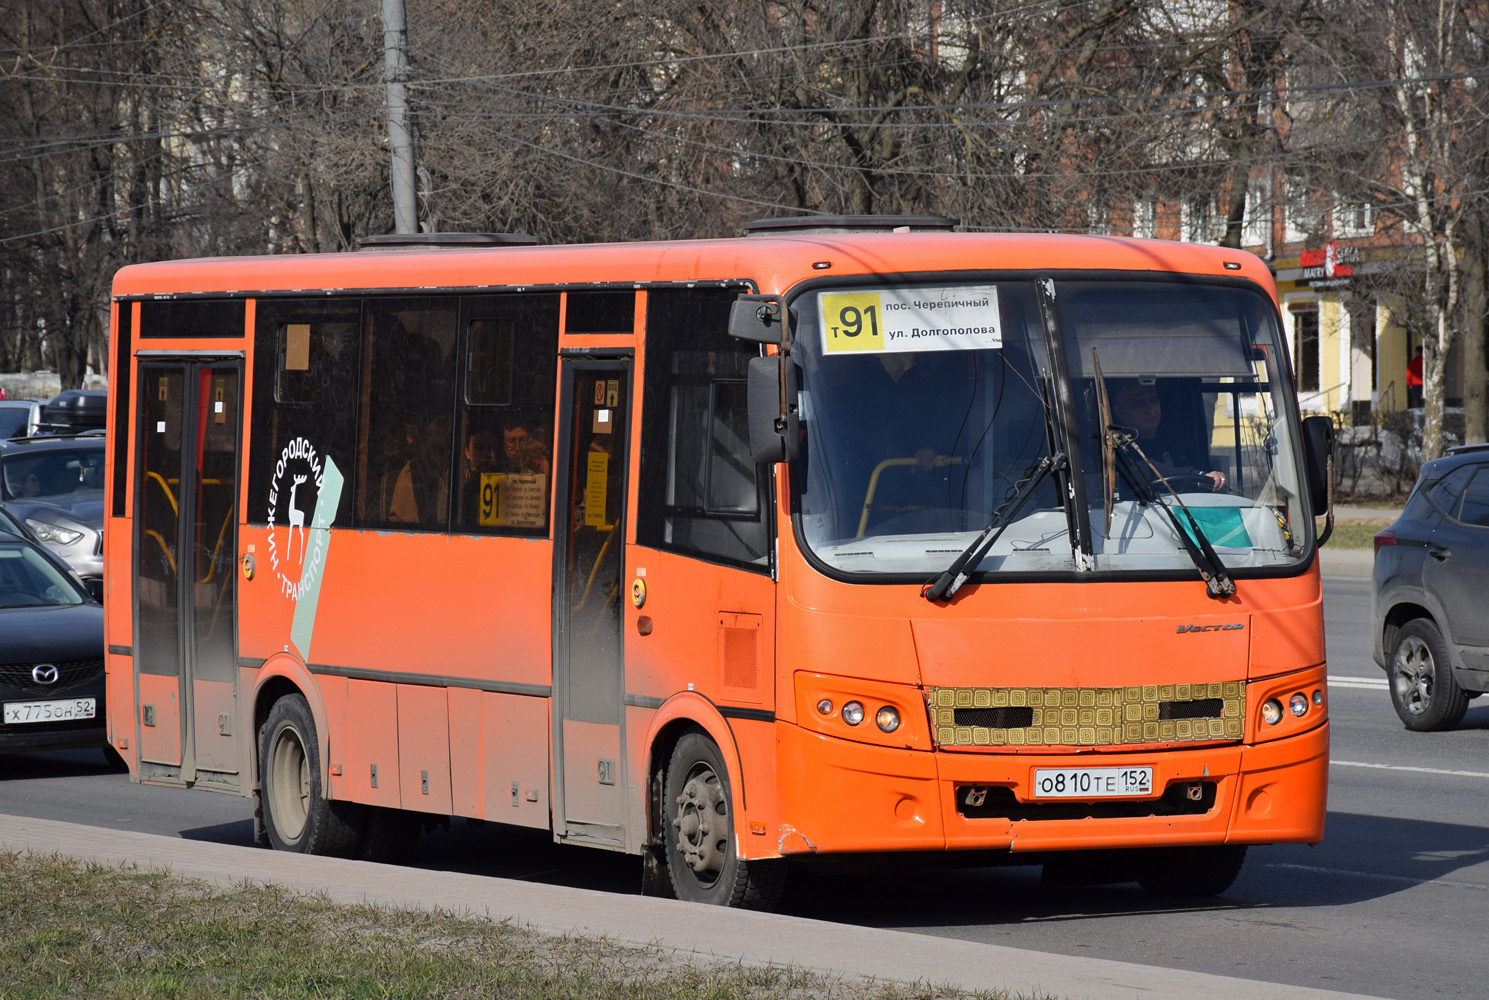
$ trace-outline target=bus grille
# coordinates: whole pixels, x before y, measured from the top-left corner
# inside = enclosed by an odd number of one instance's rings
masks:
[[[1157,743],[1240,741],[1244,731],[1245,684],[1241,681],[1210,683],[1091,688],[931,688],[926,692],[934,740],[939,747],[968,749],[1013,746],[1083,747]]]

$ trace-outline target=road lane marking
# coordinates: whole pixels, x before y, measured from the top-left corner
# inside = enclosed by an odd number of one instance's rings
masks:
[[[1330,687],[1382,690],[1388,690],[1388,685],[1386,678],[1382,677],[1375,678],[1338,675],[1328,675],[1327,680]]]
[[[1380,873],[1312,866],[1289,863],[1268,863],[1266,867],[1335,875],[1341,875],[1415,885],[1430,885],[1478,890],[1489,890],[1489,885],[1477,883],[1467,883],[1435,878],[1418,878]]]
[[[1340,760],[1332,760],[1331,765],[1366,768],[1432,774],[1446,776],[1456,776],[1489,779],[1489,773],[1463,770],[1456,770],[1365,762]]]

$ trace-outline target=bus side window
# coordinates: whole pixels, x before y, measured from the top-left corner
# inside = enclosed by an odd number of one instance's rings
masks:
[[[454,531],[498,534],[547,535],[552,486],[552,456],[558,339],[559,293],[499,293],[465,297],[462,301],[461,381],[457,417],[456,487],[454,493]]]
[[[347,480],[333,523],[347,525],[357,491],[351,475],[356,466],[360,344],[360,300],[264,300],[257,304],[255,366],[249,463],[249,520],[262,522],[273,510],[277,524],[285,523],[293,477],[281,482],[275,473],[281,459],[294,454],[314,455],[313,472],[325,458],[332,458]],[[303,486],[296,491],[295,510],[314,510],[309,497],[315,486]]]
[[[449,525],[449,492],[452,457],[456,341],[458,300],[452,297],[369,300],[366,319],[369,333],[367,480],[378,492],[378,504],[367,506],[364,524],[404,529],[443,530]]]
[[[727,335],[728,315],[738,289],[659,289],[648,292],[638,542],[765,570],[769,561],[768,477],[749,455],[744,386],[749,360],[759,349]]]

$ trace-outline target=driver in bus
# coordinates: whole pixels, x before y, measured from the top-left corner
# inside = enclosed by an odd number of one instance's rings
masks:
[[[1139,379],[1112,379],[1110,383],[1110,406],[1114,423],[1136,430],[1138,445],[1164,478],[1176,475],[1193,475],[1211,480],[1214,491],[1224,490],[1228,484],[1227,475],[1217,470],[1203,472],[1186,465],[1171,452],[1159,433],[1162,420],[1162,407],[1156,384],[1145,384]]]

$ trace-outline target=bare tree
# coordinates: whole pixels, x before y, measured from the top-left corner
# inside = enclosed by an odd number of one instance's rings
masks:
[[[1328,181],[1351,198],[1365,200],[1398,225],[1404,237],[1402,264],[1415,267],[1424,351],[1424,458],[1436,457],[1444,449],[1444,412],[1448,356],[1456,338],[1467,333],[1478,366],[1467,373],[1474,434],[1482,440],[1484,294],[1482,290],[1483,226],[1478,222],[1488,182],[1489,129],[1479,95],[1486,81],[1478,71],[1486,38],[1464,7],[1441,0],[1425,3],[1404,0],[1339,1],[1326,8],[1333,30],[1320,36],[1314,64],[1327,72],[1316,77],[1320,86],[1294,127],[1294,152],[1312,162],[1316,185]],[[1476,287],[1464,288],[1468,277]]]

